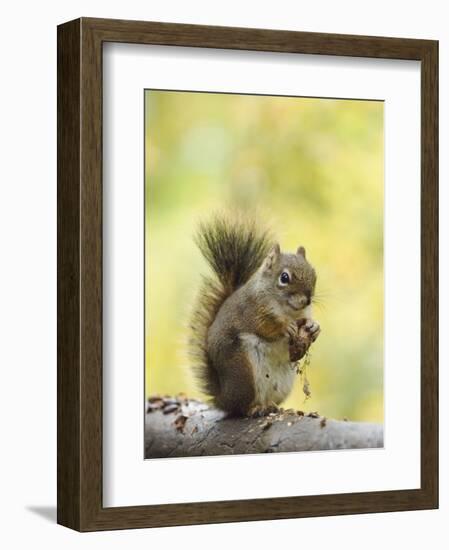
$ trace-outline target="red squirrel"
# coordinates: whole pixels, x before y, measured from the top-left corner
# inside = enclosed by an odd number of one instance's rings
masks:
[[[301,245],[295,253],[281,252],[279,244],[272,242],[268,232],[260,231],[253,222],[230,221],[222,217],[215,217],[209,223],[201,225],[195,240],[212,270],[213,277],[205,278],[191,324],[190,346],[194,362],[194,373],[203,391],[210,396],[215,406],[234,416],[259,415],[274,411],[289,396],[294,383],[297,361],[303,357],[320,333],[320,325],[311,318],[311,303],[315,292],[316,276],[315,270],[306,258],[306,251]]]

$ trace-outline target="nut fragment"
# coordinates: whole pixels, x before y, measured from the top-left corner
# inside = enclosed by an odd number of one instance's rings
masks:
[[[187,416],[181,414],[181,415],[178,416],[174,422],[174,423],[176,430],[182,433],[184,432],[184,428],[188,418]]]

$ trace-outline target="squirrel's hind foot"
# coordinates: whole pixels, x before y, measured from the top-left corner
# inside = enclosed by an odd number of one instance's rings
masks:
[[[268,406],[260,406],[260,405],[252,407],[249,411],[247,415],[250,418],[260,418],[268,415],[272,413],[276,413],[279,412],[279,407],[275,404],[273,403],[272,405]]]

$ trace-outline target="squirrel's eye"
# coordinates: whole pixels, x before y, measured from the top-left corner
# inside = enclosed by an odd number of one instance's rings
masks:
[[[285,271],[283,272],[282,272],[279,278],[279,280],[282,285],[286,285],[289,284],[290,280],[290,278],[289,274]]]

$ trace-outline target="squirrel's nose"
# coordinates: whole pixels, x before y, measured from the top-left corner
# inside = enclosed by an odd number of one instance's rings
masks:
[[[306,291],[305,293],[306,299],[306,304],[308,307],[311,303],[311,293],[310,291]]]

